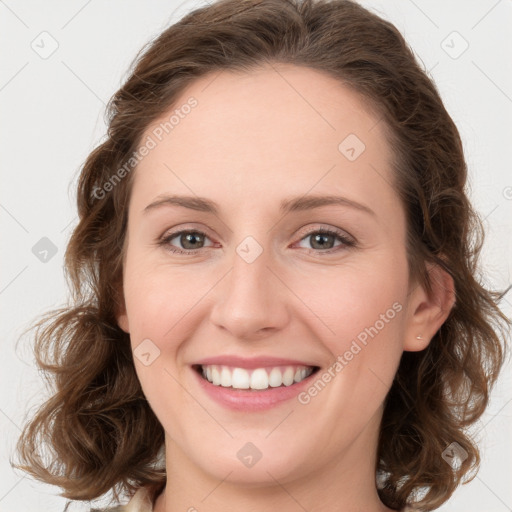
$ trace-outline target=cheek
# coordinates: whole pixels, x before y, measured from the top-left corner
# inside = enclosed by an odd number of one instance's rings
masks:
[[[360,398],[368,401],[367,405],[379,402],[386,393],[394,378],[402,352],[403,322],[408,280],[406,256],[402,255],[381,255],[371,261],[337,266],[328,272],[316,273],[315,279],[297,280],[292,287],[315,314],[309,325],[315,336],[330,353],[332,362],[338,361],[336,367],[331,370],[334,374],[342,376],[335,381],[346,390],[339,395],[352,396],[344,387],[350,388]]]
[[[177,428],[168,418],[177,416],[181,411],[198,406],[183,390],[179,382],[182,377],[180,373],[180,348],[198,325],[194,320],[198,301],[206,293],[208,284],[199,277],[191,283],[191,272],[175,267],[164,267],[150,264],[148,259],[128,257],[126,262],[124,288],[126,308],[129,320],[131,345],[134,355],[135,368],[145,396],[161,423],[171,428]],[[174,397],[170,402],[169,397]]]
[[[156,340],[171,339],[169,335],[174,326],[182,328],[187,322],[187,313],[191,310],[208,288],[208,282],[196,272],[186,268],[180,268],[176,266],[165,266],[160,263],[152,264],[150,258],[132,256],[126,260],[124,287],[126,309],[129,320],[132,345],[147,337],[152,337]]]
[[[323,339],[332,340],[343,345],[343,341],[349,341],[361,334],[360,339],[364,343],[364,333],[374,325],[379,332],[391,331],[390,325],[397,329],[400,322],[407,285],[407,266],[404,255],[400,262],[395,259],[393,264],[383,261],[379,264],[375,259],[367,263],[340,265],[315,274],[311,277],[294,278],[291,274],[289,278],[293,281],[293,289],[316,316],[323,327]]]

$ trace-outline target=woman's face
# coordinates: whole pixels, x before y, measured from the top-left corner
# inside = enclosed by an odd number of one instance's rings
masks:
[[[373,471],[383,401],[394,377],[403,349],[423,349],[416,328],[413,306],[419,302],[421,287],[409,287],[405,243],[405,213],[392,183],[391,154],[383,132],[383,122],[366,112],[360,98],[335,80],[309,68],[281,65],[243,74],[224,72],[202,78],[186,90],[171,111],[150,126],[142,139],[148,150],[137,168],[129,208],[128,239],[124,264],[125,310],[118,315],[119,325],[130,334],[136,370],[147,399],[166,432],[167,459],[219,479],[241,482],[287,482],[342,464],[347,472],[358,466]],[[209,384],[194,368],[213,358],[207,374],[217,382]],[[320,369],[302,381],[313,366]],[[334,203],[323,197],[341,198]]]

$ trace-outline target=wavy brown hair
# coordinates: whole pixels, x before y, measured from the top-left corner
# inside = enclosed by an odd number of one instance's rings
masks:
[[[143,394],[136,374],[128,335],[117,326],[116,313],[123,302],[122,267],[128,208],[134,171],[119,180],[120,170],[142,143],[143,134],[150,124],[171,109],[185,89],[199,77],[228,70],[248,73],[259,66],[286,63],[322,71],[356,92],[384,126],[394,155],[393,176],[407,216],[407,249],[410,278],[431,290],[427,263],[441,266],[454,280],[457,302],[425,351],[404,353],[385,403],[379,441],[376,471],[384,480],[378,492],[384,504],[396,510],[415,500],[425,510],[434,510],[450,497],[457,485],[475,473],[480,461],[477,445],[467,432],[487,408],[490,390],[504,361],[505,343],[511,323],[498,306],[502,294],[488,289],[480,282],[479,254],[485,237],[482,222],[466,196],[467,169],[460,136],[435,87],[396,27],[350,0],[223,0],[192,12],[168,28],[139,52],[130,69],[130,76],[108,104],[108,136],[86,159],[79,178],[77,199],[79,218],[65,253],[66,274],[72,294],[68,306],[50,312],[34,325],[36,362],[52,386],[52,394],[26,425],[16,448],[21,461],[17,466],[39,479],[63,488],[62,496],[74,500],[93,500],[112,490],[117,501],[121,492],[131,496],[140,485],[163,486],[166,470],[156,464],[165,433]],[[469,454],[460,467],[454,469],[441,457],[444,449],[455,441]]]

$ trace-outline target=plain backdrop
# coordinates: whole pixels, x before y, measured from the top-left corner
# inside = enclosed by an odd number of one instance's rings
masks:
[[[63,510],[66,502],[55,487],[44,485],[11,468],[9,460],[25,417],[43,399],[45,388],[33,362],[28,339],[23,340],[16,351],[15,345],[23,329],[43,312],[63,304],[67,296],[63,270],[63,254],[72,229],[76,224],[75,191],[76,177],[86,157],[105,135],[104,109],[108,100],[127,77],[128,66],[144,44],[186,13],[206,2],[162,0],[109,0],[27,1],[0,0],[0,42],[2,50],[0,71],[1,149],[0,219],[2,238],[0,249],[1,358],[0,439],[0,512],[46,512]],[[512,2],[508,0],[361,0],[362,4],[397,25],[436,83],[447,109],[459,128],[464,143],[470,174],[471,197],[484,222],[487,232],[482,261],[482,279],[489,286],[503,290],[510,286],[512,261]],[[476,429],[483,449],[481,471],[472,482],[459,488],[449,502],[439,510],[446,512],[504,512],[512,510],[512,427],[512,380],[509,364],[493,393],[490,407]],[[511,316],[512,291],[503,300],[503,311]]]

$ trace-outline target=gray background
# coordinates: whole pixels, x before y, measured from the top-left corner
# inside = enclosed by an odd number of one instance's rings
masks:
[[[16,343],[22,331],[35,317],[64,303],[67,293],[62,266],[65,247],[76,221],[74,185],[81,165],[106,132],[103,120],[104,105],[127,77],[128,66],[143,45],[167,26],[203,2],[191,1],[78,0],[55,2],[0,0],[0,43],[3,50],[0,72],[1,154],[0,222],[2,231],[0,288],[2,353],[0,415],[0,511],[63,511],[66,500],[58,496],[59,489],[38,483],[11,468],[8,462],[25,416],[43,399],[45,387],[33,364],[28,338],[23,338],[16,350]],[[504,289],[511,283],[512,251],[512,124],[512,0],[431,1],[421,0],[365,0],[360,3],[395,23],[432,75],[463,139],[470,172],[471,198],[485,222],[487,234],[483,255],[484,281],[490,286]],[[470,484],[459,488],[441,512],[504,512],[512,509],[512,451],[511,446],[512,378],[509,364],[493,393],[490,407],[476,429],[484,452],[480,473]],[[511,315],[512,291],[503,302],[505,314]]]

